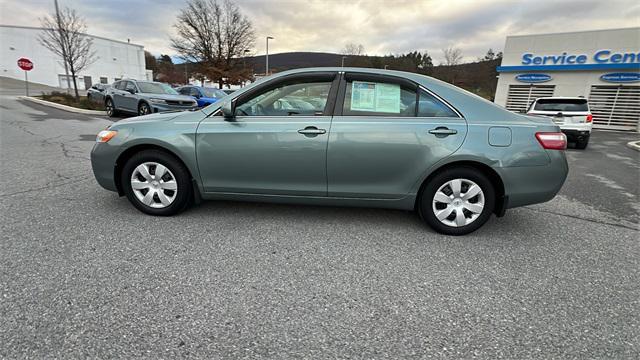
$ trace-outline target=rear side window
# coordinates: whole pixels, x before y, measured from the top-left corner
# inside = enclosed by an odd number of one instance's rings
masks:
[[[445,104],[434,96],[425,91],[420,89],[419,97],[418,112],[418,117],[459,117],[458,114]]]
[[[360,115],[412,117],[416,116],[416,92],[399,84],[382,82],[352,80],[347,82],[346,85],[343,109],[343,115],[350,116],[356,116]]]
[[[123,81],[119,81],[114,84],[114,87],[119,90],[124,90],[125,84],[125,82]]]
[[[534,107],[534,110],[545,111],[572,112],[584,112],[588,111],[588,105],[586,99],[538,99]]]

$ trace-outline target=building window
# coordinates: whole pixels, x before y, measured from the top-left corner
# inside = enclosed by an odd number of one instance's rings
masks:
[[[640,122],[640,86],[614,85],[593,85],[590,90],[589,99],[590,110],[593,116],[593,124],[598,127],[611,129],[626,130],[633,130],[637,129]]]
[[[540,97],[546,97],[553,96],[555,85],[509,85],[506,107],[508,110],[516,112],[525,113],[534,100]]]
[[[100,83],[103,84],[108,84],[108,78],[106,77],[100,77]]]

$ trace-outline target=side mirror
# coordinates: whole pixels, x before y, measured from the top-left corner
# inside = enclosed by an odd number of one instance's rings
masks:
[[[223,104],[221,109],[223,115],[225,119],[225,121],[233,121],[235,118],[235,101],[228,101]]]
[[[136,93],[135,89],[126,89],[126,91],[132,94],[135,94]]]

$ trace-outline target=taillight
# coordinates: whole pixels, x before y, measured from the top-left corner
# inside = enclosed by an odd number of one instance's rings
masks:
[[[591,123],[593,120],[593,116],[592,114],[588,114],[586,120],[587,123]]]
[[[539,132],[535,134],[536,138],[541,145],[544,149],[555,150],[565,150],[567,147],[567,140],[566,135],[561,132]]]

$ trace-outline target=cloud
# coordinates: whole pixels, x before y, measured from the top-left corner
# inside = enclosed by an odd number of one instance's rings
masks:
[[[269,44],[271,53],[291,51],[316,51],[339,52],[346,43],[362,44],[368,54],[380,55],[418,50],[428,51],[437,62],[442,58],[441,49],[448,46],[460,47],[467,60],[483,56],[487,49],[502,50],[507,35],[573,31],[640,26],[640,5],[635,1],[619,0],[607,1],[595,0],[479,1],[457,0],[436,1],[402,0],[340,1],[336,0],[310,1],[280,1],[238,0],[237,4],[253,23],[256,35],[254,54],[263,54],[265,50],[265,36],[275,37]],[[172,26],[184,2],[167,0],[142,0],[136,1],[114,0],[59,0],[61,6],[71,6],[87,19],[90,34],[141,44],[154,54],[175,54],[169,45],[169,38],[174,33]],[[19,0],[2,0],[0,20],[3,24],[38,26],[38,18],[53,10],[52,0],[38,0],[27,3]]]

